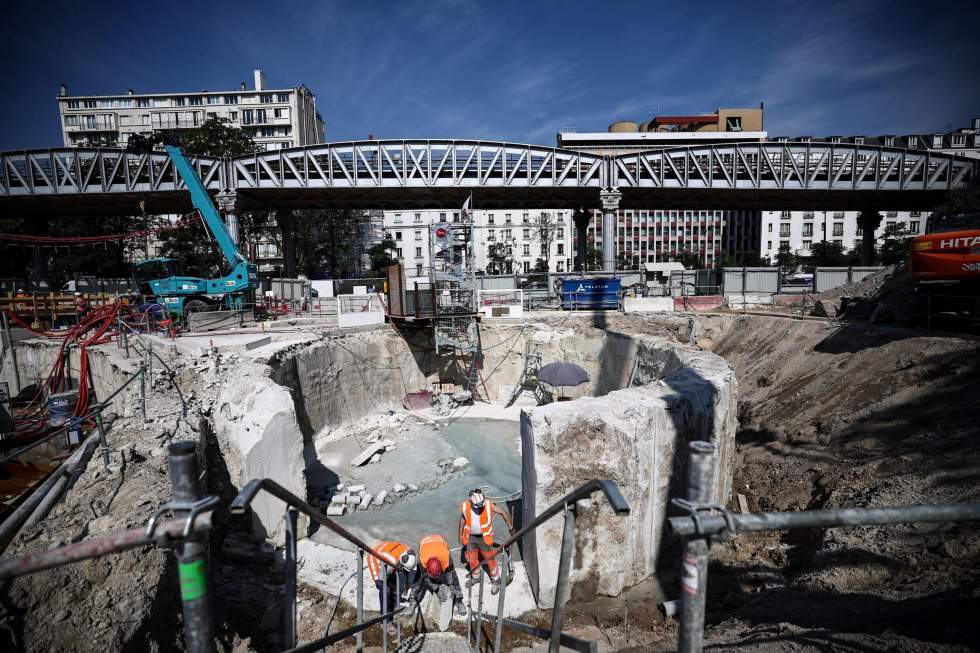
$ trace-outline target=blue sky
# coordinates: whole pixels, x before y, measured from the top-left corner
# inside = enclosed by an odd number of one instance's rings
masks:
[[[315,91],[330,141],[375,138],[459,137],[553,144],[559,127],[602,132],[614,119],[647,119],[653,115],[706,112],[721,106],[765,106],[770,135],[917,134],[965,125],[980,112],[980,2],[730,2],[498,2],[466,0],[383,2],[183,2],[12,2],[1,26],[6,98],[0,105],[0,150],[60,146],[55,94],[61,81],[75,94],[100,93],[235,89],[242,80],[251,85],[253,68],[263,68],[271,86],[306,85]]]

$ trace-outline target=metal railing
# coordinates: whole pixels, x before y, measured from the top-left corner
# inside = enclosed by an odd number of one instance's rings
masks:
[[[549,653],[557,653],[561,645],[583,653],[594,653],[597,649],[596,642],[575,637],[561,631],[565,606],[569,592],[569,575],[574,544],[576,524],[576,502],[587,499],[597,492],[601,491],[617,516],[630,515],[630,508],[615,483],[609,480],[592,480],[574,489],[547,508],[532,521],[520,529],[488,555],[487,559],[503,555],[503,562],[498,565],[506,569],[506,552],[508,548],[552,518],[560,514],[564,514],[564,524],[550,631],[511,619],[503,618],[507,580],[502,578],[500,585],[494,636],[492,641],[494,653],[499,653],[503,629],[506,626],[549,642]],[[480,648],[482,637],[491,642],[490,637],[482,629],[483,614],[482,609],[484,581],[485,574],[481,572],[479,580],[478,604],[475,619],[475,629],[470,625],[474,622],[471,598],[467,613],[467,629],[468,641]]]
[[[668,519],[670,531],[682,539],[681,577],[681,605],[678,649],[683,653],[699,653],[702,649],[707,587],[708,555],[711,539],[730,537],[742,532],[807,528],[828,528],[922,522],[952,522],[980,520],[980,503],[928,505],[875,508],[848,508],[785,512],[732,514],[723,505],[710,502],[715,463],[715,444],[704,441],[690,442],[690,455],[688,468],[687,499],[674,499],[671,504],[688,514]]]
[[[315,651],[352,636],[357,638],[356,647],[358,652],[363,651],[363,631],[375,625],[387,621],[404,610],[406,606],[397,605],[401,600],[400,579],[396,573],[396,607],[388,613],[386,605],[381,606],[383,614],[367,622],[363,620],[364,581],[363,576],[365,554],[372,556],[382,565],[383,596],[386,604],[388,595],[387,579],[390,562],[376,553],[371,547],[318,510],[270,479],[257,479],[249,482],[230,504],[231,514],[245,514],[260,491],[265,491],[286,504],[285,523],[285,584],[283,634],[283,645],[288,653],[303,651]],[[296,643],[297,536],[296,532],[298,512],[302,512],[315,522],[331,530],[356,547],[357,553],[356,625],[333,635],[328,634],[321,638],[301,646]],[[383,628],[382,638],[384,651],[387,651],[388,637],[387,631]],[[396,620],[397,627],[396,636],[400,645],[400,620]]]

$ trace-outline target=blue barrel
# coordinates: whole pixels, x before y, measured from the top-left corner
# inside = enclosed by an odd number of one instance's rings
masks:
[[[620,278],[596,278],[592,279],[582,278],[580,279],[564,279],[562,283],[561,297],[563,309],[618,309],[621,286]]]
[[[47,401],[47,406],[49,415],[48,422],[49,426],[54,427],[59,427],[63,425],[72,414],[78,397],[78,390],[73,390],[49,395]]]

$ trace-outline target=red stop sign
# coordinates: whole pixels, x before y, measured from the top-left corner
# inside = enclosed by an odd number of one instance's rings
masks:
[[[442,227],[440,227],[435,230],[436,237],[442,239],[446,237],[447,233],[446,229]]]

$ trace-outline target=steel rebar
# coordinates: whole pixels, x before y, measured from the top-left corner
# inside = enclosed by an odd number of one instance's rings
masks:
[[[685,537],[683,543],[681,589],[682,593],[681,620],[679,635],[679,650],[683,653],[700,653],[702,646],[705,609],[708,557],[708,543],[704,537]],[[703,504],[709,502],[711,498],[715,445],[705,441],[695,441],[690,443],[687,495],[689,501],[696,504]]]
[[[564,606],[568,598],[568,580],[575,537],[576,519],[574,504],[565,504],[563,532],[554,601],[552,610],[551,633],[549,641],[549,653],[558,653],[561,639],[561,629],[563,620]]]

